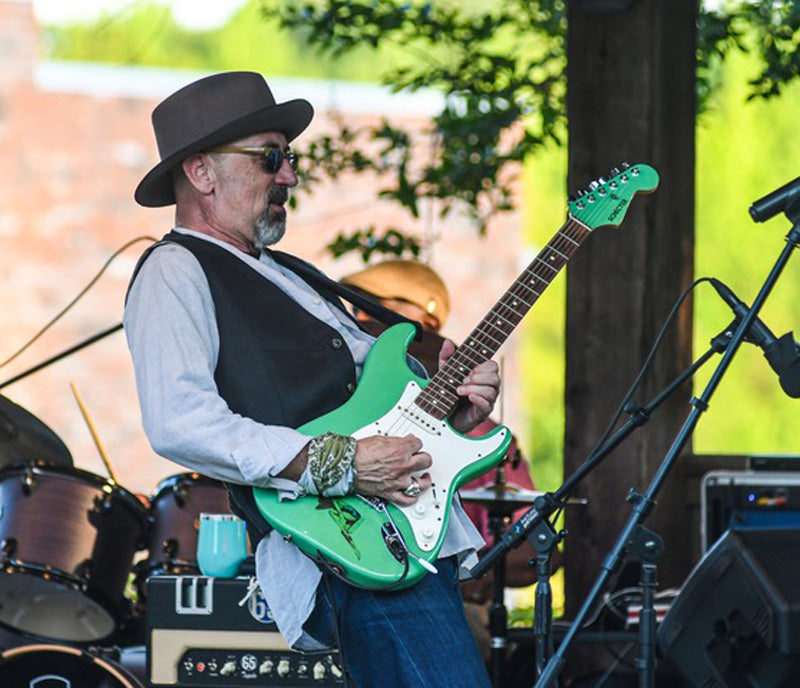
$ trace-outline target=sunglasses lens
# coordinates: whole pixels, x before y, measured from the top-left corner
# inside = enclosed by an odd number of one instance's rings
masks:
[[[264,166],[267,172],[273,174],[279,170],[283,161],[283,154],[278,148],[270,148],[265,153],[262,158]]]
[[[292,169],[296,171],[297,167],[297,155],[292,152],[284,152],[277,148],[270,148],[265,151],[262,157],[262,163],[266,171],[271,174],[277,173],[282,165],[284,159],[287,159]]]

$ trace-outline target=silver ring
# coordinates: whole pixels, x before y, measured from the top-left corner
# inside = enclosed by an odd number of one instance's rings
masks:
[[[417,480],[413,477],[411,477],[411,482],[402,492],[407,496],[412,497],[416,497],[421,493],[421,489]]]

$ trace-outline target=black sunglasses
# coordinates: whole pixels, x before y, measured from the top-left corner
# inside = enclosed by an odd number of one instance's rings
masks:
[[[248,146],[226,145],[213,148],[211,152],[226,153],[241,153],[259,156],[262,165],[266,172],[273,174],[277,173],[283,164],[284,159],[288,160],[291,167],[295,172],[297,169],[298,158],[297,154],[288,149],[282,150],[275,144],[268,143],[262,146]]]

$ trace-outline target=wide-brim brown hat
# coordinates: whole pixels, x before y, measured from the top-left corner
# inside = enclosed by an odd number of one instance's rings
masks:
[[[277,103],[263,76],[254,72],[239,71],[216,74],[191,83],[169,96],[156,107],[152,114],[152,121],[161,160],[140,182],[134,194],[135,200],[143,206],[154,207],[169,205],[175,202],[171,170],[190,155],[215,145],[238,139],[263,131],[281,131],[290,142],[307,127],[313,116],[313,108],[307,100],[299,99]]]
[[[391,259],[368,267],[342,278],[339,282],[356,287],[381,299],[400,299],[414,304],[438,319],[440,328],[445,324],[450,310],[450,300],[447,288],[440,276],[430,267],[418,261],[403,259]]]

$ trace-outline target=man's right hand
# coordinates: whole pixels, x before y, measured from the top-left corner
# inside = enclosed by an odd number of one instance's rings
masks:
[[[404,491],[412,484],[412,478],[418,482],[421,492],[431,487],[431,479],[428,473],[419,474],[432,465],[432,459],[427,452],[422,451],[422,442],[412,434],[402,437],[372,436],[357,440],[357,449],[354,462],[356,473],[356,493],[380,497],[402,506],[408,506],[415,503],[419,497],[407,495]]]

